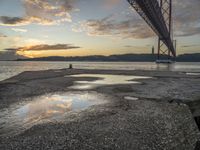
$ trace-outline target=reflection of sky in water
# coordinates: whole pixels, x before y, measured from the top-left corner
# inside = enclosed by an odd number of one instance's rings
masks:
[[[189,72],[185,74],[189,75],[193,75],[198,76],[200,75],[200,73],[189,73]]]
[[[124,84],[137,84],[141,83],[137,81],[133,81],[131,80],[142,79],[147,79],[151,77],[139,76],[122,75],[116,75],[100,74],[80,74],[78,75],[70,75],[73,77],[90,77],[99,78],[99,79],[92,81],[75,81],[75,85],[74,85],[68,88],[77,89],[92,89],[99,86],[105,85],[109,85]]]
[[[136,97],[126,96],[125,95],[124,99],[128,100],[132,100],[135,101],[140,99]]]
[[[105,101],[104,95],[98,94],[94,92],[90,93],[86,92],[85,93],[81,92],[83,93],[74,93],[54,94],[50,95],[50,94],[37,97],[33,98],[32,101],[27,102],[24,104],[18,105],[14,105],[6,111],[5,110],[0,112],[1,113],[0,118],[0,135],[5,134],[12,133],[16,131],[14,130],[22,130],[30,127],[39,123],[45,123],[45,122],[58,120],[63,118],[65,113],[72,111],[80,110],[85,109],[92,105],[104,103]]]

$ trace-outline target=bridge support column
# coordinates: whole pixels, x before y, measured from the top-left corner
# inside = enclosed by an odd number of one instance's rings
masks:
[[[165,60],[168,60],[176,56],[176,51],[174,47],[173,41],[172,24],[172,0],[127,0],[130,4],[136,11],[152,29],[158,36],[159,37],[158,44],[158,60],[161,60],[161,56],[165,55]]]
[[[169,36],[165,38],[167,39],[172,39],[173,41],[172,32],[172,0],[160,0],[160,8],[166,24],[169,32],[168,35]],[[163,59],[164,60],[171,60],[172,56],[171,57],[171,52],[169,48],[170,47],[167,47],[165,43],[162,42],[166,40],[159,37],[158,42],[158,58],[157,56],[158,61]]]
[[[171,58],[171,52],[170,51],[161,38],[158,38],[158,47],[157,60],[170,60]]]

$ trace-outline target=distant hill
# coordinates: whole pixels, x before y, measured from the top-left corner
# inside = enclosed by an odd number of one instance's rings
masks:
[[[178,56],[176,60],[176,61],[183,62],[200,62],[200,53],[196,53],[192,54],[183,54]]]
[[[114,61],[131,62],[152,62],[156,60],[157,59],[157,55],[147,54],[123,54],[121,55],[117,55],[103,56],[99,55],[85,56],[67,57],[52,56],[50,57],[32,58],[24,59],[17,59],[17,61]],[[200,62],[200,53],[196,53],[194,54],[184,54],[177,56],[176,61],[183,62]],[[167,56],[162,56],[163,59],[167,59]]]

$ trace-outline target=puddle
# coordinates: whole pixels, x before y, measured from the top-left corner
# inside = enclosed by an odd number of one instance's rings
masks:
[[[22,104],[14,105],[9,108],[5,110],[1,110],[0,113],[0,136],[6,135],[15,134],[31,127],[37,124],[49,122],[62,120],[64,118],[65,114],[74,111],[79,111],[88,108],[89,106],[101,104],[106,103],[108,99],[108,97],[102,94],[101,94],[94,92],[80,92],[82,93],[74,92],[68,92],[70,93],[54,94],[50,94],[37,97],[34,98],[30,101],[26,102]]]
[[[73,86],[72,86],[68,88],[75,89],[80,89],[78,90],[85,89],[92,89],[96,87],[98,87],[104,85],[108,85],[125,84],[139,84],[141,83],[137,81],[133,81],[133,80],[142,79],[148,79],[152,77],[138,76],[122,75],[116,75],[100,74],[79,74],[77,75],[70,75],[73,77],[86,77],[99,78],[99,79],[92,81],[75,81]]]
[[[125,95],[124,99],[129,100],[136,101],[140,99],[136,97],[126,96]]]
[[[200,73],[188,73],[190,72],[186,73],[186,75],[196,75],[196,76],[200,75]]]

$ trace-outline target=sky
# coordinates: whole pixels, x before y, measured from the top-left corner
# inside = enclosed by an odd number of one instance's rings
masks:
[[[75,56],[98,55],[126,54],[127,53],[150,53],[153,45],[157,49],[157,37],[143,20],[130,6],[127,0],[0,0],[0,60],[5,59],[13,59],[29,57],[29,58],[53,56]],[[173,21],[174,37],[177,41],[177,54],[192,53],[200,53],[200,0],[173,0]]]

